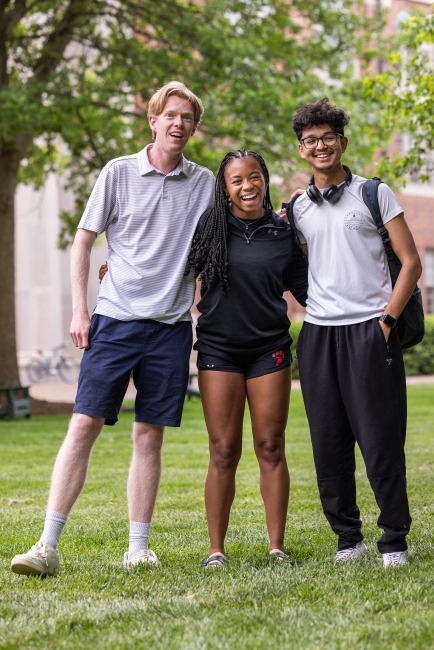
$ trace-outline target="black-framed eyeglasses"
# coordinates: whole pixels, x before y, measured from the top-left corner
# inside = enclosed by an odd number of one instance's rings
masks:
[[[313,149],[317,147],[320,140],[321,140],[324,146],[334,146],[337,142],[338,137],[343,137],[343,135],[339,133],[333,132],[329,132],[320,137],[308,136],[300,140],[300,143],[307,149]]]

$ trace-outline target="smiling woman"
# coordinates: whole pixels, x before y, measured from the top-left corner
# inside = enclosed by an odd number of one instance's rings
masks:
[[[291,378],[291,338],[288,331],[287,305],[282,293],[286,286],[303,306],[307,293],[307,266],[289,227],[272,209],[269,191],[269,175],[264,160],[254,152],[241,150],[227,154],[221,164],[215,185],[215,205],[201,217],[193,242],[188,267],[193,267],[202,281],[195,349],[198,353],[199,384],[209,437],[210,460],[205,489],[205,501],[210,539],[210,554],[203,562],[204,567],[222,567],[226,561],[224,542],[235,492],[235,473],[241,456],[242,430],[246,396],[250,409],[255,451],[260,469],[260,486],[265,508],[271,555],[277,560],[291,562],[284,550],[284,538],[289,492],[289,477],[285,454],[285,430],[288,412]]]
[[[231,212],[237,218],[246,220],[259,219],[264,215],[264,198],[268,186],[266,182],[261,168],[257,160],[251,156],[239,159],[235,158],[226,166],[224,177],[227,194],[230,198],[231,202]],[[246,222],[244,225],[247,230],[250,224]]]

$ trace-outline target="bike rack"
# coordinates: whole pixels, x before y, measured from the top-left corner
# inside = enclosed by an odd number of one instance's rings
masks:
[[[31,402],[28,387],[18,386],[0,386],[0,394],[5,393],[8,400],[6,404],[0,404],[0,418],[8,417],[9,416],[11,420],[15,420],[16,416],[22,415],[28,418],[31,416]],[[18,397],[15,393],[19,391],[22,395]]]

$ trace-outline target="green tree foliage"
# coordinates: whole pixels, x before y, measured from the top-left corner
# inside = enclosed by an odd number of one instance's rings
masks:
[[[434,374],[434,315],[425,315],[425,336],[421,343],[414,347],[404,351],[404,360],[407,375],[430,375]]]
[[[355,0],[207,0],[200,2],[177,0],[0,0],[0,284],[3,296],[0,309],[0,384],[17,382],[18,376],[15,355],[13,251],[13,196],[19,180],[41,186],[48,171],[64,172],[65,185],[74,191],[76,203],[73,213],[63,215],[62,246],[68,244],[98,171],[111,158],[136,151],[150,141],[145,100],[168,79],[181,79],[203,98],[206,108],[205,120],[197,137],[193,139],[186,155],[214,170],[226,149],[243,146],[260,151],[284,178],[295,169],[298,160],[291,124],[291,115],[301,104],[327,95],[351,110],[358,135],[357,116],[363,116],[366,132],[359,147],[353,149],[353,160],[363,166],[372,154],[370,133],[375,124],[361,98],[360,88],[349,83],[352,73],[350,63],[379,25],[369,22]]]
[[[393,49],[387,63],[387,69],[383,73],[364,80],[364,95],[381,107],[380,117],[384,143],[393,134],[400,133],[407,145],[400,152],[393,151],[396,147],[392,143],[390,155],[383,157],[379,162],[380,174],[397,186],[405,184],[412,177],[422,181],[428,181],[434,170],[433,152],[434,148],[434,15],[432,11],[426,14],[414,13],[401,26],[395,38]]]

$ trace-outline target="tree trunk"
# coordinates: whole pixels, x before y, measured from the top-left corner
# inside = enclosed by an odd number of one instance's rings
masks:
[[[15,278],[14,241],[14,198],[21,155],[15,150],[0,144],[0,386],[20,385],[17,360],[15,312]]]

